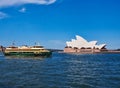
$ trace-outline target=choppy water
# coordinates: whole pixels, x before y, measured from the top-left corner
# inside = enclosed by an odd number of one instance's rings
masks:
[[[97,54],[91,55],[93,54],[83,55],[74,55],[59,53],[53,53],[53,56],[49,58],[12,58],[0,56],[0,88],[120,88],[120,54]]]

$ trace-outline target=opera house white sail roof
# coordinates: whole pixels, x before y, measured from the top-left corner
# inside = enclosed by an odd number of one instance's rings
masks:
[[[95,49],[93,48],[101,49],[105,47],[106,45],[107,44],[103,44],[97,45],[97,41],[91,41],[89,42],[80,36],[76,35],[76,39],[71,39],[73,40],[69,41],[66,42],[67,46],[68,47],[75,48],[75,47],[79,49],[84,48],[88,48]]]

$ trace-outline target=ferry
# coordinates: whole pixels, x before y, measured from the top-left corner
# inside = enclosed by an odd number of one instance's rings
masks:
[[[3,52],[5,56],[47,56],[45,57],[51,56],[52,52],[46,49],[42,46],[37,45],[33,46],[29,46],[26,45],[19,47],[14,46],[6,47],[4,51]]]

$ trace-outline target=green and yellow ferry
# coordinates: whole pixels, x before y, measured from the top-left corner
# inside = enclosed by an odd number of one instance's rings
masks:
[[[52,52],[46,49],[42,46],[37,45],[33,46],[29,46],[25,45],[20,47],[12,46],[5,48],[5,50],[3,52],[5,56],[43,56],[47,57],[51,56]]]

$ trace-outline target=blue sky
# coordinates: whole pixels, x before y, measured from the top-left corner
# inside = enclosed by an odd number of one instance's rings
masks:
[[[107,44],[107,48],[111,49],[115,49],[120,48],[120,4],[119,6],[120,2],[119,0],[39,0],[30,0],[33,1],[27,0],[13,0],[13,2],[8,2],[12,0],[0,0],[0,45],[8,46],[11,45],[13,41],[18,45],[23,45],[25,44],[30,45],[34,45],[35,42],[39,42],[40,44],[45,46],[47,48],[58,48],[62,49],[66,46],[65,42],[71,40],[69,39],[75,38],[75,35],[79,35],[83,37],[89,41],[93,40],[97,40],[99,45],[101,43],[105,43]]]

